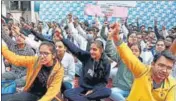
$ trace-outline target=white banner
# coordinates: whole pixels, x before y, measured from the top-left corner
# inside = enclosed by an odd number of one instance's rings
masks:
[[[136,1],[97,1],[97,5],[102,6],[115,6],[128,7],[135,7],[136,5]]]

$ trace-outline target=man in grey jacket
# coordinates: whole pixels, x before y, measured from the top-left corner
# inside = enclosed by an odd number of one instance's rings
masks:
[[[15,38],[15,41],[13,40],[12,39],[8,34],[9,34],[9,30],[8,30],[7,26],[3,26],[2,31],[2,38],[5,42],[10,50],[14,52],[19,55],[30,56],[35,55],[35,54],[33,50],[30,46],[26,45],[24,39],[19,35],[14,32],[14,30],[12,30]],[[21,67],[20,68],[12,64],[10,64],[11,66],[11,71],[6,72],[2,74],[2,80],[15,80],[17,84],[17,87],[23,87],[25,84],[26,69],[27,68]]]

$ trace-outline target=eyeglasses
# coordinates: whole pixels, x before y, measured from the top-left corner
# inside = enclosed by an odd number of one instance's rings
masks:
[[[172,70],[172,67],[164,65],[164,64],[159,63],[158,66],[160,68],[163,70],[164,69],[168,71]]]
[[[42,57],[40,56],[46,57],[50,54],[51,54],[53,53],[43,52],[38,52],[38,54],[37,52],[38,56]]]

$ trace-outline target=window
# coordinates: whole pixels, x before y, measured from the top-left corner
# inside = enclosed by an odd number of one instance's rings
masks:
[[[31,9],[31,5],[30,1],[10,1],[9,7],[10,5],[9,9],[10,7],[10,10],[17,10],[26,11],[30,11]]]
[[[24,11],[30,11],[31,9],[31,5],[30,1],[21,1],[21,10]]]
[[[20,10],[20,6],[19,2],[21,1],[10,1],[10,6],[9,4],[10,8],[9,6],[10,10]]]

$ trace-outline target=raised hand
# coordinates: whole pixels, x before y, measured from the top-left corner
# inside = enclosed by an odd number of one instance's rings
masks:
[[[73,24],[74,23],[77,27],[79,24],[79,20],[77,16],[76,18],[75,16]]]
[[[176,57],[176,39],[175,39],[172,44],[169,50],[174,54],[172,55],[175,55]]]
[[[55,31],[54,36],[54,40],[62,40],[63,38],[62,34],[61,33],[61,29],[60,28],[56,28]]]
[[[72,22],[72,14],[70,13],[69,12],[68,17],[69,22]]]
[[[157,26],[157,22],[158,23],[156,18],[155,20],[154,18],[154,25]]]
[[[119,23],[115,23],[111,25],[110,24],[110,29],[109,34],[111,34],[107,37],[109,37],[109,36],[113,38],[114,42],[118,42],[120,39],[119,34],[120,30],[120,26]]]
[[[162,26],[162,30],[166,30],[166,26],[165,25],[167,24],[163,24]]]
[[[32,28],[30,25],[24,24],[23,28],[31,30],[29,29],[33,29]]]
[[[106,23],[108,20],[108,15],[105,15],[104,20]]]
[[[137,16],[136,22],[139,22],[139,18]]]
[[[20,34],[20,28],[17,26],[12,26],[12,28],[11,28],[13,33],[16,34]]]
[[[128,20],[128,17],[126,17],[125,22],[129,21]]]

